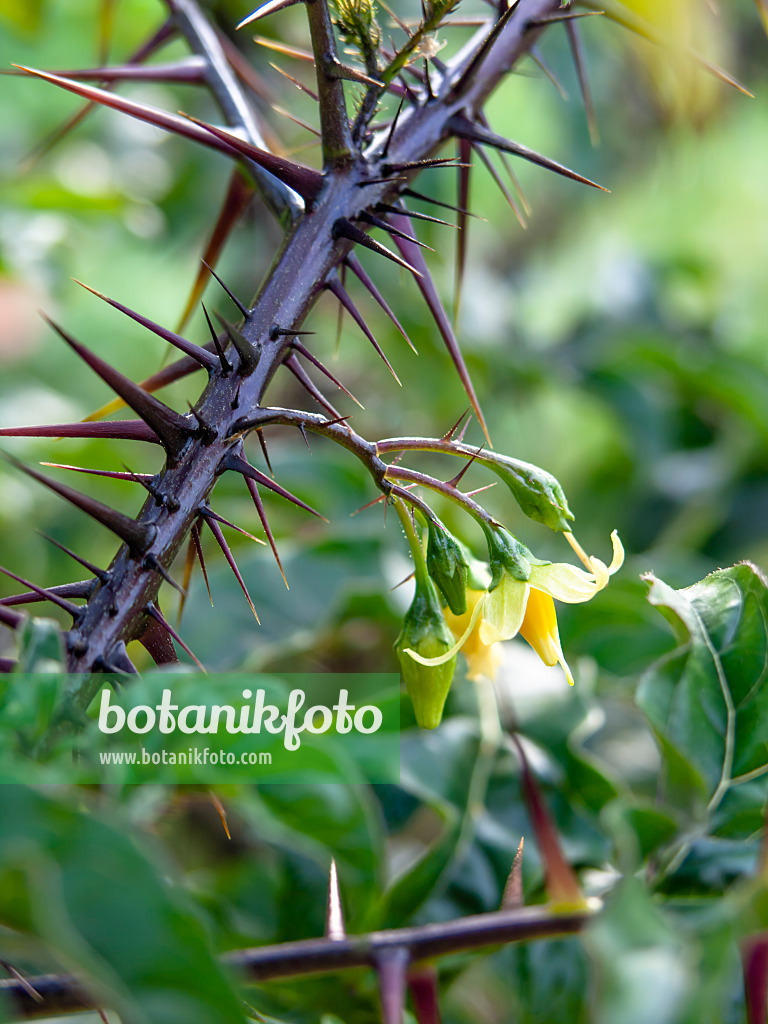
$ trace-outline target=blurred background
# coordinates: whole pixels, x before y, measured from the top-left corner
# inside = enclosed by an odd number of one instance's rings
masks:
[[[623,572],[594,604],[562,613],[565,647],[621,677],[640,669],[660,641],[642,628],[647,615],[639,573],[650,569],[675,586],[686,586],[717,567],[747,558],[766,566],[768,395],[765,352],[767,236],[765,46],[756,10],[747,1],[720,7],[694,0],[664,6],[638,0],[627,7],[654,18],[672,49],[657,47],[600,16],[581,20],[600,145],[592,146],[565,33],[556,25],[542,38],[539,55],[559,87],[530,58],[488,105],[492,128],[539,150],[612,189],[607,195],[517,161],[515,166],[529,211],[524,231],[482,163],[471,174],[471,207],[484,219],[470,221],[467,269],[457,330],[497,449],[552,470],[565,486],[583,545],[605,559],[610,530],[618,527],[629,556]],[[0,421],[5,425],[76,420],[108,400],[106,389],[45,326],[38,307],[137,380],[156,372],[166,355],[161,342],[72,283],[75,277],[172,327],[180,315],[225,189],[224,160],[110,111],[98,110],[41,157],[38,146],[78,108],[78,100],[36,81],[5,77],[2,82],[0,237]],[[381,506],[349,518],[375,494],[360,467],[319,439],[308,449],[285,431],[274,429],[268,443],[278,477],[332,520],[328,528],[270,497],[268,510],[293,587],[286,593],[271,556],[229,531],[263,621],[259,630],[220,557],[209,558],[216,612],[211,615],[201,578],[193,584],[187,619],[200,656],[213,666],[289,664],[298,668],[393,667],[391,645],[409,590],[389,591],[408,572],[404,541],[394,520],[383,530]],[[347,317],[337,346],[337,312],[331,299],[321,301],[311,319],[315,348],[366,406],[363,412],[337,392],[337,404],[365,437],[444,433],[468,404],[412,279],[362,256],[421,353],[417,358],[363,293],[353,291],[405,385],[400,389]],[[113,538],[12,469],[1,467],[0,561],[47,585],[73,578],[77,568],[35,532],[36,526],[100,563],[110,562]],[[55,69],[94,65],[98,47],[92,0],[14,4],[0,4],[2,60]],[[8,440],[4,446],[22,459],[139,471],[158,468],[158,454],[144,445]],[[258,200],[225,249],[219,268],[234,290],[249,298],[276,248],[278,232]],[[153,0],[123,0],[114,6],[112,53],[119,58],[133,50],[163,15]],[[570,552],[555,535],[523,519],[508,496],[489,492],[488,505],[539,555],[566,560]],[[306,79],[303,64],[252,46],[269,89],[298,117],[313,119],[312,102],[269,67],[269,60]],[[429,258],[448,308],[452,308],[455,231],[421,224],[419,234],[438,251]],[[215,114],[193,89],[139,85],[125,90],[168,109]],[[261,103],[265,116],[288,149],[309,163],[318,160],[313,135]],[[245,489],[225,478],[217,487],[214,508],[249,530],[257,526]],[[143,500],[135,485],[77,477],[80,486],[130,512]],[[728,69],[757,95],[753,100],[724,84],[685,55],[687,48]],[[455,200],[455,170],[425,171],[418,188],[449,202]],[[305,27],[299,8],[265,23],[265,30],[301,44]],[[482,556],[482,539],[473,524],[442,508],[451,527]],[[271,397],[276,404],[305,403],[291,379],[278,380]],[[167,392],[180,409],[200,391],[194,377]],[[243,16],[241,3],[216,5],[222,25]],[[456,27],[440,34],[448,52],[472,31]],[[198,309],[187,332],[201,342],[207,331]],[[205,299],[227,314],[226,298],[210,286]],[[219,645],[222,614],[236,642]],[[474,468],[467,482],[478,487],[490,480]],[[472,423],[466,439],[481,442],[480,430]],[[174,43],[162,59],[182,52]]]
[[[581,22],[600,144],[593,146],[565,33],[556,25],[544,34],[538,62],[527,59],[487,106],[491,128],[562,162],[612,190],[594,191],[517,160],[525,230],[480,162],[472,171],[469,249],[457,331],[497,449],[552,471],[564,485],[583,547],[607,561],[610,530],[618,529],[628,554],[624,569],[591,604],[559,609],[562,641],[578,681],[559,734],[545,702],[565,689],[558,669],[544,670],[521,640],[509,644],[500,680],[523,724],[552,752],[596,696],[603,716],[589,731],[591,754],[646,795],[658,763],[648,729],[639,723],[632,699],[638,677],[672,642],[660,615],[648,605],[641,574],[651,571],[674,587],[686,587],[715,569],[747,558],[768,570],[768,287],[768,89],[767,42],[752,2],[631,0],[623,8],[649,19],[671,46],[665,50],[598,16]],[[0,84],[0,426],[77,420],[109,400],[107,390],[42,323],[38,308],[136,380],[156,372],[166,356],[161,342],[71,282],[75,277],[172,328],[179,318],[226,188],[224,159],[101,109],[44,155],[30,159],[39,144],[79,108],[79,101],[38,81],[7,77]],[[276,478],[331,520],[323,525],[271,495],[265,500],[291,588],[287,591],[269,552],[229,530],[227,534],[262,621],[259,628],[223,560],[206,538],[214,611],[199,575],[194,579],[181,630],[209,668],[397,671],[392,646],[410,597],[407,548],[394,515],[383,525],[382,505],[352,515],[377,495],[364,472],[342,450],[274,428],[267,438]],[[221,945],[313,934],[322,928],[320,848],[345,846],[347,894],[360,922],[366,921],[367,886],[387,858],[391,875],[434,835],[436,819],[469,757],[473,693],[459,682],[451,693],[448,725],[407,753],[411,782],[429,762],[452,766],[428,811],[413,819],[419,786],[379,794],[376,813],[361,795],[274,794],[256,808],[250,796],[238,806],[244,820],[259,822],[258,871],[199,839],[216,817],[204,800],[175,804],[159,825],[199,893]],[[389,264],[361,256],[421,353],[416,357],[366,295],[350,286],[404,384],[400,389],[348,317],[340,325],[334,302],[323,298],[309,319],[313,346],[365,405],[362,411],[340,394],[330,396],[365,437],[445,433],[467,406],[466,398],[414,282]],[[571,943],[549,943],[498,955],[495,970],[480,960],[453,989],[452,1020],[504,1020],[505,971],[518,977],[519,1020],[582,1020],[587,967]],[[45,531],[98,564],[110,563],[115,539],[10,467],[0,464],[0,563],[42,585],[77,579],[77,568],[35,531]],[[0,62],[63,69],[94,65],[98,49],[93,0],[0,0]],[[565,752],[550,794],[570,859],[596,868],[609,846],[592,819],[611,794]],[[516,809],[503,828],[489,825],[476,858],[428,905],[431,918],[493,906],[523,825]],[[4,439],[2,447],[23,460],[146,472],[160,468],[158,452],[134,444]],[[218,268],[233,290],[248,299],[268,267],[281,235],[257,201],[228,244]],[[567,562],[571,553],[560,537],[526,519],[497,487],[483,495],[489,507],[537,555]],[[122,0],[114,6],[113,55],[129,55],[163,17],[155,0]],[[309,82],[304,65],[249,46],[248,32],[237,38],[283,107],[312,122],[312,102],[269,68],[270,59]],[[449,310],[453,303],[455,230],[419,224],[419,236],[437,250],[427,258]],[[211,102],[189,89],[141,85],[123,90],[165,108],[216,118]],[[220,481],[212,508],[260,536],[250,497],[238,481]],[[48,471],[131,513],[144,499],[134,485]],[[313,135],[260,103],[265,116],[290,153],[312,164],[319,158]],[[263,31],[306,46],[302,5],[264,23]],[[426,170],[416,187],[449,203],[456,201],[455,169]],[[482,558],[482,538],[472,523],[437,504],[447,524]],[[756,98],[729,87],[690,58],[693,50],[735,75]],[[274,404],[306,404],[287,373],[268,394]],[[411,882],[377,919],[400,923],[398,912],[418,905]],[[249,12],[246,4],[230,0],[213,5],[221,25],[230,26]],[[193,377],[165,392],[179,410],[200,391]],[[439,33],[448,54],[472,31],[458,27]],[[532,852],[525,884],[541,895],[538,862]],[[209,285],[205,301],[231,316],[224,295]],[[187,335],[203,343],[208,333],[198,311]],[[464,481],[478,488],[492,479],[474,467]],[[607,1003],[601,1020],[668,1019],[661,1016],[612,1017]],[[132,812],[152,818],[146,793]],[[466,1],[461,14],[485,12],[482,3]],[[14,593],[16,584],[0,579],[0,594]],[[417,14],[403,1],[395,6],[403,17]],[[482,443],[473,421],[466,440]],[[562,995],[552,1008],[553,977]],[[162,59],[184,52],[172,43]]]

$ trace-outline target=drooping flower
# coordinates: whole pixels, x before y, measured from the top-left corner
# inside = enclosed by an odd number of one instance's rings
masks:
[[[435,729],[441,721],[443,709],[451,685],[456,663],[456,652],[446,657],[452,646],[453,636],[446,623],[435,586],[428,578],[421,580],[417,574],[416,590],[412,603],[406,614],[401,632],[395,643],[395,651],[400,662],[404,682],[412,703],[417,723],[421,728]],[[406,649],[416,657],[405,654]]]
[[[564,534],[586,568],[582,569],[568,563],[544,563],[532,558],[527,550],[504,531],[494,539],[491,560],[494,577],[488,589],[478,595],[471,613],[462,617],[464,628],[455,645],[440,658],[424,659],[416,650],[403,651],[423,665],[437,665],[452,658],[460,650],[467,651],[471,675],[494,675],[493,644],[510,639],[519,633],[547,665],[561,664],[571,685],[573,678],[562,651],[557,624],[554,599],[566,603],[581,603],[589,600],[607,585],[609,578],[623,565],[624,551],[616,531],[612,532],[613,555],[610,566],[585,553],[571,533]],[[454,629],[460,622],[449,619],[449,623]]]
[[[467,678],[474,680],[482,677],[493,678],[501,660],[496,643],[487,644],[482,641],[480,634],[481,620],[477,620],[468,635],[461,650],[467,662]],[[445,618],[455,640],[461,638],[470,622],[478,602],[482,602],[487,594],[485,590],[467,589],[467,609],[463,615],[455,615],[448,609],[444,610]]]

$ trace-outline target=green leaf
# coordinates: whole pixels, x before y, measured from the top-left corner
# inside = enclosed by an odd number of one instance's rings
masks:
[[[667,769],[668,798],[685,806],[694,801],[700,817],[705,804],[712,813],[732,787],[768,771],[768,692],[766,664],[768,659],[768,588],[760,570],[747,562],[713,573],[692,587],[677,591],[651,576],[648,600],[662,612],[671,625],[679,646],[654,665],[642,678],[636,700],[650,721],[661,746]]]
[[[122,828],[23,786],[0,785],[0,918],[19,930],[42,939],[63,966],[74,973],[101,1004],[114,1008],[124,1020],[142,1024],[161,1020],[166,1024],[241,1024],[244,1020],[239,997],[223,974],[207,944],[201,924],[182,895],[166,880],[170,865],[156,863],[154,856],[124,834]]]

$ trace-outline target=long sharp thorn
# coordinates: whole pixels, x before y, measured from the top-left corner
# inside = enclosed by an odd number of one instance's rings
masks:
[[[316,367],[354,402],[361,408],[365,408],[346,387],[332,374],[330,370],[307,349],[302,343],[297,340],[293,344],[293,348]]]
[[[451,129],[458,137],[466,139],[476,145],[486,145],[520,157],[545,168],[553,171],[580,183],[605,191],[610,191],[602,186],[558,163],[526,147],[497,135],[473,123],[462,115],[455,115],[450,122]]]
[[[335,344],[334,351],[334,357],[338,358],[340,350],[343,327],[345,311],[343,304],[339,303],[337,312]],[[342,287],[346,287],[346,277],[348,264],[345,260],[340,267],[340,279]]]
[[[252,372],[255,368],[258,361],[258,354],[241,332],[238,330],[216,311],[214,313],[240,358],[240,366],[246,375]]]
[[[209,371],[217,366],[217,360],[206,350],[175,333],[159,325],[135,311],[76,279],[72,279],[78,284],[112,306],[198,362]]]
[[[42,462],[39,464],[50,468],[54,468],[77,472],[87,475],[91,475],[105,478],[128,481],[143,485],[150,482],[155,478],[150,474],[136,474],[129,471],[109,471],[71,465],[48,462]]]
[[[463,443],[464,437],[471,421],[471,415],[467,420],[464,425],[460,430],[458,435],[456,439],[458,443]]]
[[[336,861],[332,859],[330,864],[326,914],[325,937],[331,940],[342,940],[346,938],[346,933]]]
[[[200,661],[194,654],[175,629],[165,618],[153,602],[149,602],[146,607],[146,611],[182,648],[199,668],[202,672],[206,673],[206,670]]]
[[[393,947],[375,956],[374,965],[379,978],[379,986],[383,1024],[402,1024],[406,992],[407,975],[410,958],[409,950],[404,947]]]
[[[331,416],[339,416],[338,412],[314,383],[301,365],[295,353],[291,353],[289,357],[285,359],[284,364],[315,401]]]
[[[450,321],[441,302],[423,256],[419,249],[404,240],[396,240],[403,255],[417,265],[422,274],[416,279],[417,283],[437,325],[444,342],[487,440],[490,446],[489,433],[476,393]],[[410,227],[410,220],[402,216],[401,221],[406,232]]]
[[[569,99],[569,94],[558,77],[545,61],[539,51],[536,47],[530,47],[529,54],[531,58],[555,88],[563,101],[567,102]]]
[[[179,592],[183,600],[187,598],[187,593],[184,587],[176,581],[155,556],[150,554],[144,558],[142,565],[145,569],[156,572],[162,577],[162,579]]]
[[[490,157],[481,147],[475,147],[475,151],[504,197],[508,203],[520,225],[524,229],[528,228],[523,215],[512,195],[499,174]],[[500,152],[498,156],[504,156]]]
[[[225,153],[230,156],[240,154],[245,143],[235,137],[222,132],[223,139],[216,136],[216,131],[209,131],[207,126],[195,123],[192,119],[167,112],[127,98],[103,89],[40,70],[19,65],[12,65],[31,76],[37,77],[94,102],[111,108],[170,132],[174,133]],[[264,152],[253,147],[255,153],[260,154]]]
[[[416,349],[394,312],[389,305],[354,253],[348,253],[345,262],[380,306],[405,340],[414,353],[418,354]],[[399,214],[403,212],[393,207],[390,211]]]
[[[311,447],[308,438],[305,425],[302,423],[299,424],[299,429],[302,435],[304,441],[308,450],[311,455]]]
[[[310,51],[288,45],[277,40],[257,35],[252,38],[256,44],[304,62],[314,64],[314,56]]]
[[[169,453],[175,455],[183,448],[191,434],[189,425],[184,418],[114,368],[81,344],[45,315],[45,320],[91,369],[99,376],[149,425]]]
[[[337,277],[332,277],[327,283],[328,287],[349,313],[358,325],[390,371],[397,383],[401,386],[401,381],[360,313]]]
[[[432,204],[459,214],[464,214],[465,216],[480,220],[486,219],[466,209],[459,208],[454,205],[434,198],[409,188],[403,190],[402,195],[417,199]]]
[[[0,428],[0,436],[18,437],[89,438],[104,438],[120,440],[133,440],[159,444],[160,440],[153,430],[142,420],[91,422],[84,422],[11,428]]]
[[[457,431],[470,409],[466,409],[454,424],[441,438],[442,441],[451,441],[456,431]]]
[[[97,106],[95,102],[89,101],[81,109],[61,126],[53,131],[34,148],[23,161],[23,167],[27,170],[50,151],[57,143],[80,124]],[[176,34],[177,28],[172,18],[164,22],[157,31],[128,58],[128,64],[139,64],[146,60]]]
[[[528,815],[533,827],[537,845],[543,865],[547,892],[550,900],[555,903],[579,904],[584,898],[577,877],[565,858],[557,831],[544,801],[537,781],[529,765],[525,750],[516,734],[512,732],[511,737],[516,750],[520,764],[523,795]]]
[[[385,173],[396,173],[414,170],[422,170],[427,168],[442,167],[452,167],[459,166],[455,158],[450,157],[446,158],[430,158],[397,164],[385,164],[383,169]]]
[[[204,82],[205,62],[200,58],[193,56],[173,63],[144,66],[129,64],[90,68],[58,70],[54,73],[60,77],[71,79],[102,82],[145,81],[161,83],[172,82],[190,84],[198,84]],[[0,72],[0,74],[23,75],[28,72],[18,70],[7,72]]]
[[[245,482],[256,508],[261,523],[266,535],[274,557],[287,589],[289,589],[285,572],[282,565],[277,548],[275,539],[268,521],[266,514],[256,482],[249,477],[245,477]]]
[[[109,573],[94,564],[76,553],[46,533],[39,531],[41,535],[45,539],[85,568],[103,583],[107,582],[110,578]]]
[[[28,583],[20,578],[16,579],[27,586],[36,587],[29,592],[0,599],[0,605],[7,606],[15,606],[33,603],[49,599],[44,595],[52,594],[65,600],[79,598],[86,599],[90,597],[96,585],[96,581],[91,579],[55,586],[42,590],[35,585]]]
[[[319,138],[323,137],[321,131],[300,118],[292,114],[280,105],[273,104],[272,108],[277,114],[290,120],[294,123],[308,131]]]
[[[182,119],[197,127],[203,134],[207,133],[224,145],[225,149],[234,151],[251,160],[259,166],[271,173],[296,192],[308,203],[313,203],[324,183],[323,175],[311,168],[278,156],[252,145],[232,133],[198,120],[188,115],[183,115]]]
[[[238,309],[246,320],[250,318],[251,314],[251,310],[238,298],[209,264],[203,258],[202,263],[208,271],[215,279]]]
[[[259,618],[245,583],[236,563],[228,544],[217,521],[213,518],[205,517],[205,521],[214,536],[237,580],[247,600],[256,621],[260,624]]]
[[[360,215],[360,219],[367,223],[379,228],[387,232],[392,236],[404,238],[417,245],[430,251],[435,251],[432,247],[420,241],[417,237],[406,234],[395,227],[386,220],[364,210]],[[395,211],[400,214],[403,211]]]
[[[296,4],[300,0],[266,0],[268,1],[239,22],[236,26],[238,30],[260,19],[278,11],[285,9]]]
[[[213,345],[217,353],[221,369],[223,375],[226,375],[232,371],[233,367],[227,358],[223,349],[204,303],[201,304],[204,314],[211,336]]]
[[[253,198],[256,190],[246,180],[240,168],[236,167],[232,172],[224,201],[215,225],[207,241],[200,267],[178,326],[179,331],[183,330],[195,307],[202,296],[209,276],[207,265],[215,265],[225,243],[235,225]]]
[[[487,35],[478,48],[461,76],[452,89],[453,95],[459,95],[470,87],[478,71],[483,64],[487,55],[496,42],[510,20],[515,14],[518,4],[511,4],[492,25]]]
[[[195,563],[195,546],[191,535],[187,544],[182,582],[182,590],[184,592],[180,598],[176,621],[177,629],[180,625],[182,620],[186,602],[186,595],[188,595]]]
[[[33,595],[19,595],[15,598],[5,599],[4,603],[10,604],[21,603],[29,603],[38,600],[49,601],[70,615],[75,621],[83,611],[81,607],[62,597],[56,592],[59,588],[45,589],[14,573],[0,565],[0,571],[17,582],[30,589]]]
[[[404,205],[395,206],[381,202],[376,205],[376,210],[381,212],[407,216],[413,219],[448,227],[457,228],[457,225],[445,220],[406,208]]]
[[[550,15],[545,15],[530,20],[526,25],[536,27],[561,22],[567,22],[586,17],[592,17],[605,14],[604,11],[593,10],[581,12],[566,10]]]
[[[24,473],[50,489],[83,511],[118,536],[135,552],[143,552],[150,546],[158,529],[153,525],[140,523],[100,502],[42,474],[5,453],[4,457]]]
[[[493,488],[497,485],[498,481],[494,481],[481,487],[465,492],[467,497],[473,497],[488,490]]]
[[[593,146],[599,145],[599,135],[593,98],[586,66],[586,59],[580,34],[577,25],[573,20],[573,17],[595,14],[599,12],[576,12],[571,18],[565,20],[565,27],[574,63],[591,141]]]
[[[455,274],[453,320],[455,326],[458,322],[462,288],[465,270],[468,237],[467,218],[466,213],[459,214]],[[471,168],[468,164],[472,153],[472,146],[467,140],[459,139],[459,158],[462,164],[459,168],[458,178],[457,202],[460,209],[466,210],[469,204]]]
[[[156,665],[178,664],[179,660],[171,636],[152,616],[148,621],[145,630],[138,638],[139,643],[144,647]],[[181,599],[182,605],[185,597]]]
[[[404,96],[401,98],[394,117],[389,129],[381,154],[382,158],[385,158],[388,154],[389,149],[405,100]]]
[[[198,361],[186,356],[181,359],[175,361],[150,377],[140,382],[139,386],[148,393],[153,393],[170,384],[186,377],[200,369],[200,365]],[[95,412],[84,418],[83,423],[89,423],[102,418],[124,407],[126,403],[120,398],[113,400]],[[208,351],[214,352],[214,348],[210,343],[203,347]],[[160,443],[155,435],[151,440]],[[109,426],[115,424],[105,424],[102,426]]]
[[[372,238],[364,231],[353,224],[345,218],[339,218],[333,225],[334,236],[348,239],[386,257],[405,269],[409,270],[417,276],[421,273],[418,269]]]
[[[233,529],[249,539],[260,545],[265,545],[265,542],[244,529],[238,526],[206,506],[201,506],[198,510],[198,515],[204,518],[216,520],[219,523],[227,526]]]
[[[192,526],[190,533],[191,539],[194,544],[196,553],[201,567],[211,605],[213,608],[213,600],[203,552],[199,523],[195,522]]]
[[[249,477],[258,483],[271,490],[325,522],[329,522],[326,518],[280,485],[252,466],[240,456],[231,453],[224,457],[222,465],[223,469],[237,472],[244,476]]]
[[[218,815],[225,834],[230,841],[232,838],[228,824],[228,815],[223,803],[215,793],[212,790],[210,793],[211,801]]]
[[[274,472],[272,467],[266,442],[263,431],[262,429],[258,428],[256,430],[257,437],[267,466],[271,476],[274,478]]]
[[[616,6],[603,12],[609,19],[652,43],[658,45],[664,49],[671,50],[679,56],[688,59],[719,80],[750,98],[754,98],[754,94],[735,78],[717,65],[708,61],[695,51],[685,46],[677,46],[669,44],[665,35],[653,27],[648,21],[631,13],[628,8]]]
[[[500,910],[516,909],[524,905],[522,868],[524,847],[524,837],[521,837],[501,899]]]
[[[531,215],[532,209],[521,186],[519,179],[511,165],[508,155],[500,151],[497,151],[500,160],[519,198],[522,210],[527,216]],[[477,120],[485,129],[492,130],[483,111],[477,111]],[[518,220],[523,228],[527,227],[523,217],[517,210],[516,204],[512,203],[512,207]],[[485,156],[483,149],[479,147],[474,151],[481,156]],[[486,159],[486,166],[490,165],[490,160]]]
[[[299,89],[309,96],[316,102],[318,101],[318,94],[308,87],[303,83],[287,72],[278,65],[270,62],[270,66],[281,75],[290,81]]]

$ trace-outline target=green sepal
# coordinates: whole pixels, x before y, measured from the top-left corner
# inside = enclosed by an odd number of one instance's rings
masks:
[[[405,652],[408,648],[428,659],[445,654],[456,643],[444,619],[436,588],[428,579],[426,587],[417,582],[416,590],[412,603],[406,614],[401,632],[395,643],[395,651],[400,662],[403,679],[413,706],[417,723],[421,728],[434,729],[439,725],[456,666],[456,654],[444,664],[437,666],[424,666]]]
[[[532,562],[538,565],[538,562],[527,548],[504,528],[483,526],[488,546],[489,562],[492,578],[489,590],[493,590],[497,587],[505,573],[520,582],[526,582],[530,579]]]
[[[483,463],[490,469],[508,486],[524,514],[532,519],[558,531],[570,531],[569,523],[574,519],[561,485],[553,475],[537,466],[504,456],[495,456]]]
[[[450,610],[456,615],[463,615],[467,609],[467,599],[466,594],[469,572],[469,564],[456,539],[447,531],[431,521],[428,527],[428,540],[426,556],[427,571],[442,594]]]

